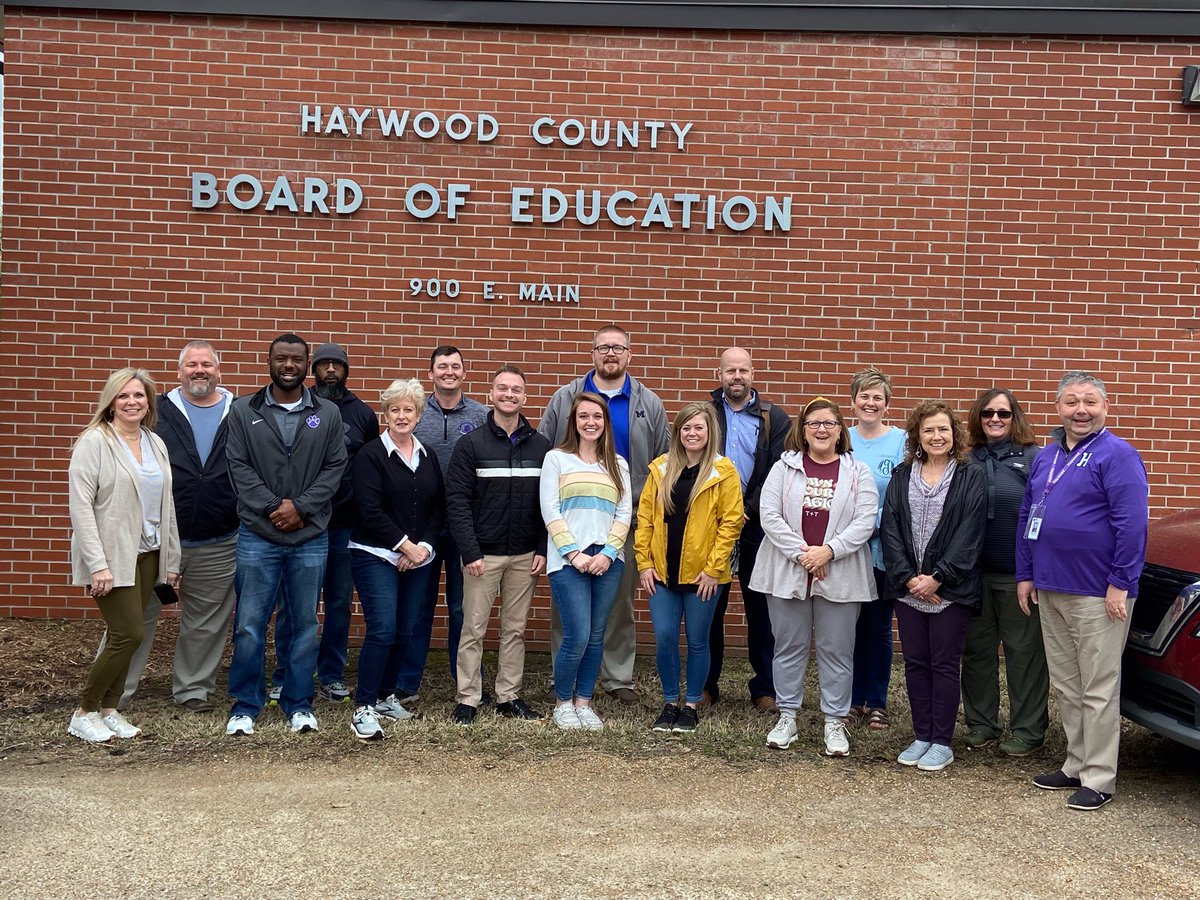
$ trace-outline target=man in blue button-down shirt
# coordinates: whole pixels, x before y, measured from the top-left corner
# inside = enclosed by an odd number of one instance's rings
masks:
[[[742,348],[732,347],[722,354],[717,373],[721,386],[711,393],[722,431],[720,451],[732,460],[741,477],[746,523],[738,543],[738,576],[747,626],[748,655],[754,674],[749,683],[750,700],[760,712],[777,714],[772,674],[774,643],[765,595],[748,588],[758,549],[764,537],[759,521],[759,497],[762,485],[770,469],[782,454],[791,422],[788,413],[760,397],[753,387],[754,371],[750,354]],[[710,634],[711,665],[703,699],[710,704],[718,701],[724,646],[724,617],[728,602],[729,588],[726,584],[721,594]]]

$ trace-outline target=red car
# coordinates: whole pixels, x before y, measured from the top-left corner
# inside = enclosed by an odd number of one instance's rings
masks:
[[[1138,599],[1134,604],[1131,625],[1123,660],[1121,702],[1121,714],[1152,731],[1200,750],[1200,556],[1200,509],[1174,514],[1150,524],[1146,566],[1140,581]]]

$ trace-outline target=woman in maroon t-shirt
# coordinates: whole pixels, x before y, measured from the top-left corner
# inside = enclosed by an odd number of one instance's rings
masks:
[[[861,605],[877,597],[868,542],[874,530],[879,495],[869,466],[852,458],[849,432],[837,404],[820,396],[806,404],[788,436],[783,456],[770,472],[761,492],[760,517],[766,538],[760,550],[749,587],[766,593],[775,642],[773,673],[780,719],[767,737],[767,746],[783,750],[797,739],[796,713],[800,709],[810,648],[815,634],[822,711],[825,717],[825,754],[832,756],[848,756],[849,744],[845,723],[851,700],[855,627]]]

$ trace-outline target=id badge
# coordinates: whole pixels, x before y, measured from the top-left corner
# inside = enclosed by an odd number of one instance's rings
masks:
[[[1025,533],[1025,538],[1031,541],[1037,541],[1043,521],[1045,510],[1044,503],[1039,502],[1033,506],[1030,510],[1029,516]]]

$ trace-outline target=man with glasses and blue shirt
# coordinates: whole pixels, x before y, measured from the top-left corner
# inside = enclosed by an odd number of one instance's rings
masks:
[[[238,497],[237,600],[233,657],[229,677],[229,692],[234,702],[226,728],[226,735],[253,735],[255,720],[267,702],[264,666],[266,629],[278,597],[286,607],[291,637],[280,704],[293,732],[315,732],[319,726],[312,709],[317,654],[317,605],[325,574],[333,497],[339,488],[347,457],[343,423],[337,407],[303,386],[309,370],[309,345],[291,332],[273,340],[267,353],[271,384],[234,403],[228,416],[227,455],[230,475]]]
[[[607,399],[617,453],[626,460],[630,469],[633,508],[636,509],[651,461],[668,450],[669,429],[663,404],[657,395],[627,373],[632,354],[628,332],[617,325],[606,325],[595,332],[592,349],[593,370],[559,389],[550,400],[537,430],[558,447],[567,432],[572,401],[579,392],[591,391]],[[635,704],[640,700],[633,684],[636,638],[633,614],[633,598],[637,583],[637,566],[627,565],[624,569],[606,633],[600,681],[604,691],[624,704]],[[562,640],[561,622],[552,606],[552,649],[555,653]],[[633,546],[634,535],[632,527],[625,546]]]

